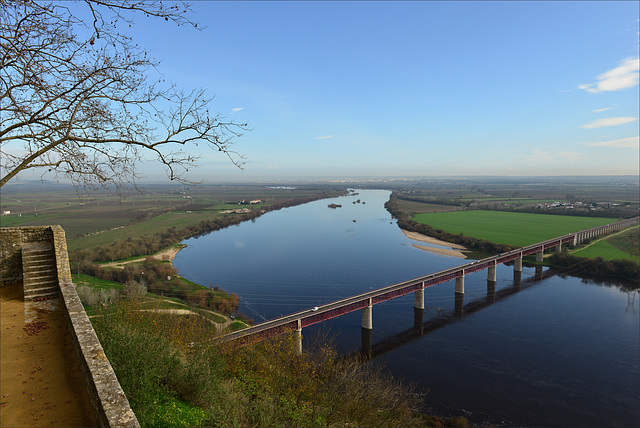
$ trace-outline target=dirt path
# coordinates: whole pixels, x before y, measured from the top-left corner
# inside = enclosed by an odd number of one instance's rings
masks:
[[[225,323],[218,323],[212,320],[206,319],[209,321],[217,325],[219,330],[219,331],[223,331],[226,327],[232,323],[233,321],[223,314],[212,310],[199,308],[198,310],[210,313],[225,319]],[[153,311],[158,312],[163,312],[175,314],[190,315],[197,315],[202,316],[195,311],[188,309],[153,309]],[[163,301],[168,302],[172,304],[183,306],[190,308],[191,306],[187,304],[173,301],[168,299],[160,299]]]
[[[172,261],[177,253],[183,248],[187,245],[183,245],[179,247],[172,246],[155,254],[150,256],[151,258],[159,260],[168,260]],[[101,265],[103,267],[111,267],[123,269],[126,264],[135,263],[140,262],[145,260],[149,256],[145,256],[139,258],[122,262],[113,262]]]
[[[172,261],[177,253],[187,245],[173,246],[159,252],[151,256],[152,258],[160,260],[168,260]],[[228,317],[221,313],[205,309],[199,309],[216,315],[225,319],[225,323],[217,323],[211,320],[210,321],[216,325],[219,331],[223,331],[233,322]],[[140,262],[147,258],[145,257],[140,258],[123,262],[114,262],[102,265],[104,267],[113,267],[123,269],[126,264]],[[170,309],[157,309],[153,311],[170,313],[178,315],[191,314],[199,315],[198,313],[190,310]],[[189,305],[176,302],[171,300],[163,299],[163,300],[171,303],[189,307]]]
[[[22,296],[22,283],[2,285],[0,289],[0,427],[84,427],[97,425],[95,418],[70,338],[62,310],[54,301],[48,301],[50,310],[37,309],[34,321],[29,324],[25,323],[25,303]],[[32,335],[27,334],[24,328],[31,329]]]
[[[149,312],[162,313],[173,315],[193,315],[200,316],[211,324],[215,326],[218,332],[223,332],[226,327],[231,324],[231,321],[227,319],[224,323],[219,323],[204,316],[188,309],[143,309],[139,311],[145,312],[145,311]],[[226,318],[224,316],[214,312],[211,312],[222,317]]]

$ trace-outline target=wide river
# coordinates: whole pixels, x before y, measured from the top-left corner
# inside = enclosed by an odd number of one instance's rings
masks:
[[[375,358],[395,377],[410,383],[425,394],[425,412],[444,417],[463,415],[473,424],[519,426],[640,426],[640,297],[637,292],[628,292],[615,283],[604,284],[565,275],[559,276],[546,269],[537,277],[533,267],[525,267],[520,282],[514,282],[513,266],[498,266],[495,296],[488,296],[486,270],[465,276],[464,313],[456,312],[453,281],[426,289],[423,334],[415,334],[412,294],[373,307],[373,348]],[[174,264],[183,277],[204,285],[214,285],[240,296],[240,310],[258,322],[427,274],[465,263],[463,259],[440,255],[413,247],[417,242],[405,237],[383,206],[391,192],[382,190],[360,190],[358,195],[326,199],[265,214],[257,220],[184,241],[188,246],[175,257]],[[360,312],[356,312],[303,330],[305,346],[318,331],[332,335],[340,352],[348,353],[361,348]],[[329,203],[341,204],[341,208],[329,209]]]

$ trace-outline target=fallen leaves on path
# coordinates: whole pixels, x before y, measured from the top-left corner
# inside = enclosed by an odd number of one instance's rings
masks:
[[[42,321],[35,321],[24,325],[26,326],[22,328],[27,334],[31,336],[36,335],[40,332],[49,328],[46,322]]]

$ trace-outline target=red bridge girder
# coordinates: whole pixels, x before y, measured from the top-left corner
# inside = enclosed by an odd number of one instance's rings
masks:
[[[462,277],[466,274],[477,272],[493,266],[511,261],[566,243],[573,243],[576,236],[587,233],[607,231],[612,228],[619,229],[638,224],[640,217],[630,219],[570,234],[521,248],[516,250],[483,260],[411,280],[324,305],[316,309],[303,311],[270,321],[226,335],[222,339],[237,341],[241,347],[258,342],[283,333],[289,332],[349,313],[375,304],[394,299],[412,292]]]

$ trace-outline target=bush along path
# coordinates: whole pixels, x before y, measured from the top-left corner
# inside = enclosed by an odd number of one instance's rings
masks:
[[[407,427],[444,426],[448,421],[419,413],[424,395],[416,393],[384,373],[377,364],[352,357],[339,357],[328,341],[320,341],[305,354],[297,354],[297,343],[292,335],[282,335],[250,347],[234,348],[231,344],[221,345],[212,340],[217,334],[214,327],[203,319],[142,310],[139,301],[122,301],[116,305],[101,309],[100,316],[92,319],[96,332],[141,425],[171,427],[222,426],[263,427],[279,426],[298,427],[365,426]],[[464,418],[452,418],[453,426],[466,426]]]

